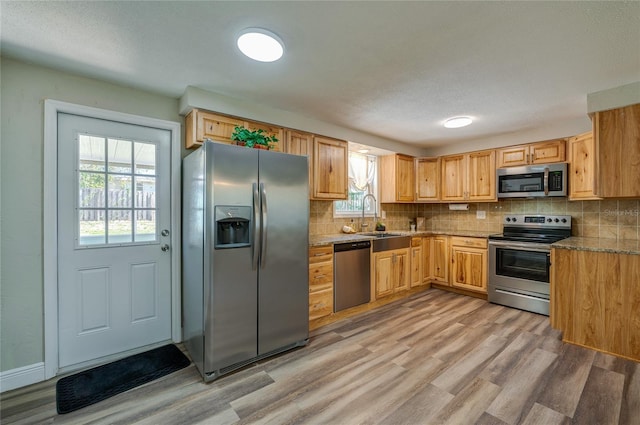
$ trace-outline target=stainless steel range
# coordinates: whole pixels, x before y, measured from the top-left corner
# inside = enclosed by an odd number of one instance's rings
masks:
[[[503,234],[489,236],[489,267],[488,300],[493,303],[500,304],[549,316],[549,285],[550,247],[552,243],[571,236],[571,215],[512,215],[505,216],[503,223]]]

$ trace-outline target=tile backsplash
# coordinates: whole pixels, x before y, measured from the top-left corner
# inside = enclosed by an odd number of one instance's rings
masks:
[[[450,211],[448,204],[382,204],[382,209],[387,214],[384,220],[387,230],[410,230],[410,223],[415,222],[416,217],[424,217],[425,228],[420,230],[464,230],[501,232],[503,217],[507,214],[551,214],[572,216],[572,232],[573,236],[595,237],[615,239],[640,239],[640,200],[569,201],[565,198],[547,199],[538,198],[523,200],[502,200],[491,203],[469,203],[469,211]],[[360,229],[361,218],[333,218],[333,203],[329,201],[310,201],[310,234],[317,235],[339,233],[344,225],[353,225],[356,229]],[[373,218],[369,217],[364,220],[369,224],[369,230],[374,228]],[[486,218],[482,219],[477,218],[477,211],[484,211]]]

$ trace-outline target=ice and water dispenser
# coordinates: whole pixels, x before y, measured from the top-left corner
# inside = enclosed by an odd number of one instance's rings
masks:
[[[250,228],[252,211],[252,207],[248,206],[215,206],[215,220],[216,224],[215,233],[215,249],[236,248],[250,245]]]

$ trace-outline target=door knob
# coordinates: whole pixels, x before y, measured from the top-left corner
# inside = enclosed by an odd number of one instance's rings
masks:
[[[161,248],[162,251],[165,252],[169,250],[170,248],[168,244],[164,244]]]
[[[168,229],[165,229],[161,231],[161,235],[166,237],[166,235],[167,237],[170,233]]]

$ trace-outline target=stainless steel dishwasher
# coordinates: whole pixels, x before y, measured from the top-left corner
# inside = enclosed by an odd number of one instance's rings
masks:
[[[337,312],[355,306],[370,302],[370,253],[371,241],[358,241],[360,242],[343,243],[334,245],[334,311]]]

